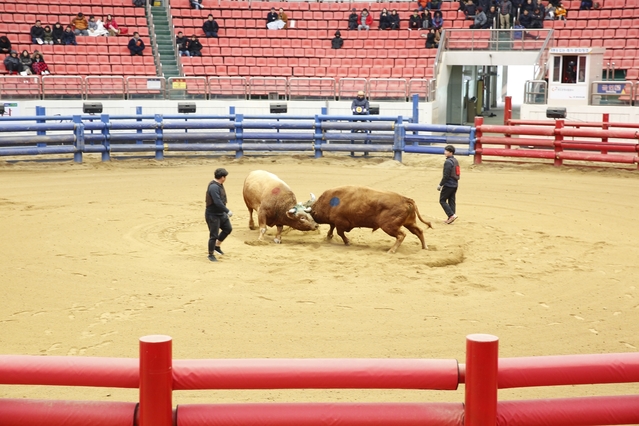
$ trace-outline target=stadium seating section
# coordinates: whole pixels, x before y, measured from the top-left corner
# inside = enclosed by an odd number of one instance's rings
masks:
[[[144,8],[134,7],[130,0],[102,0],[99,7],[80,0],[60,0],[48,5],[28,0],[1,0],[0,5],[0,34],[6,34],[12,43],[12,48],[18,52],[39,50],[43,55],[52,75],[156,75],[156,69],[149,44],[149,32]],[[78,45],[36,45],[31,42],[30,31],[36,20],[41,20],[43,26],[53,26],[57,21],[66,27],[78,12],[82,12],[86,17],[92,15],[102,19],[108,14],[112,15],[120,27],[126,27],[129,35],[114,37],[100,37],[80,36],[76,37]],[[135,31],[139,32],[147,47],[144,57],[130,55],[127,46],[130,36]]]
[[[188,0],[170,0],[175,32],[182,31],[187,35],[198,34],[204,47],[202,57],[181,57],[184,76],[299,77],[365,78],[390,78],[415,79],[432,78],[436,49],[425,49],[421,31],[406,30],[409,15],[415,7],[415,2],[370,3],[304,2],[204,0],[204,10],[192,10]],[[7,34],[17,50],[41,50],[54,75],[156,75],[152,52],[143,57],[131,57],[126,47],[130,36],[110,37],[78,37],[78,46],[36,46],[30,43],[29,30],[36,18],[49,25],[59,21],[65,26],[79,10],[86,15],[104,16],[111,13],[131,33],[138,31],[149,46],[148,29],[144,9],[133,7],[131,0],[103,0],[100,6],[89,6],[78,0],[62,0],[53,5],[32,4],[25,0],[0,0],[0,34]],[[639,79],[639,0],[602,0],[600,10],[579,11],[579,0],[564,1],[569,17],[566,21],[544,21],[545,28],[555,28],[555,45],[561,47],[606,47],[605,63],[614,63],[614,68],[628,70],[627,79]],[[346,26],[351,7],[368,7],[375,19],[371,31],[347,31]],[[265,17],[271,7],[284,8],[296,27],[286,30],[266,30]],[[399,10],[403,29],[391,31],[377,30],[377,18],[383,7]],[[470,21],[466,21],[454,2],[443,2],[444,28],[468,28]],[[204,37],[201,26],[210,12],[222,28],[217,39]],[[331,39],[338,28],[346,41],[343,49],[331,49]]]

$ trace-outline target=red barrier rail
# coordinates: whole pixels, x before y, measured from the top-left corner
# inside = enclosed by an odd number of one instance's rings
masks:
[[[175,360],[173,364],[173,390],[212,389],[325,389],[329,388],[454,390],[458,388],[459,376],[458,364],[456,360],[403,359],[247,359],[203,360]]]
[[[549,123],[528,121],[535,126],[503,125],[483,125],[483,117],[476,117],[475,121],[476,133],[474,160],[475,164],[481,164],[483,157],[493,156],[539,159],[554,159],[554,166],[561,166],[564,160],[617,163],[622,164],[635,164],[639,167],[639,130],[639,126],[627,126],[616,123],[599,123],[601,128],[582,128],[566,127],[566,122],[558,120]],[[510,137],[514,135],[521,136],[538,136],[531,138],[524,137],[520,138]],[[489,134],[500,134],[504,136],[485,136]],[[505,120],[510,124],[516,120]],[[609,139],[622,139],[613,141],[609,143]],[[487,145],[500,145],[498,148]],[[632,127],[631,129],[620,127]]]
[[[172,361],[171,340],[169,336],[147,336],[140,339],[139,371],[134,371],[135,359],[25,356],[0,356],[0,384],[30,384],[133,387],[138,382],[140,390],[139,405],[131,403],[25,400],[0,399],[0,426],[196,426],[212,425],[259,426],[321,426],[345,424],[357,426],[400,426],[445,425],[449,426],[502,425],[564,425],[639,424],[639,395],[628,396],[497,402],[497,388],[608,383],[639,383],[639,353],[509,358],[498,359],[498,340],[494,335],[468,335],[466,365],[453,360],[377,359],[332,359],[182,360]],[[464,404],[413,403],[323,404],[216,404],[185,406],[172,410],[172,391],[182,389],[380,388],[419,389],[456,389],[459,383],[466,383]]]
[[[464,406],[460,403],[361,403],[357,404],[345,403],[284,403],[266,404],[226,404],[178,405],[176,412],[180,426],[303,426],[316,426],[337,425],[360,426],[463,426]]]

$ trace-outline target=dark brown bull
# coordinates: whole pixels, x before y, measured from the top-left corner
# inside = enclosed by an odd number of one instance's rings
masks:
[[[305,204],[298,203],[294,194],[287,184],[273,174],[262,170],[251,171],[245,180],[243,188],[243,197],[249,212],[249,229],[256,229],[253,218],[253,210],[257,210],[258,221],[260,232],[258,240],[262,240],[268,226],[277,226],[277,232],[274,242],[280,243],[283,226],[289,226],[297,230],[306,231],[316,230],[318,225],[309,214],[310,210],[308,204],[314,201],[314,196]]]
[[[394,253],[401,244],[406,235],[401,229],[402,225],[421,240],[422,249],[427,249],[422,229],[418,226],[416,218],[432,229],[431,223],[424,220],[420,215],[414,200],[390,191],[378,191],[370,188],[358,186],[343,186],[325,191],[312,205],[311,214],[317,223],[331,225],[326,238],[331,239],[335,228],[345,244],[349,246],[349,240],[344,234],[357,227],[377,229],[381,228],[386,233],[396,238],[396,242],[387,253]]]

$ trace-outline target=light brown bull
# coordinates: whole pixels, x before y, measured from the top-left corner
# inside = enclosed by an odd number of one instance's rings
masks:
[[[249,212],[249,229],[256,229],[253,217],[253,210],[257,211],[257,215],[260,232],[258,240],[262,240],[268,226],[277,226],[277,233],[275,239],[275,243],[281,243],[281,234],[284,226],[289,226],[297,230],[306,231],[316,230],[318,225],[309,214],[311,208],[297,202],[296,197],[288,185],[274,174],[261,170],[251,171],[245,180],[243,188],[243,197]],[[315,200],[311,193],[311,200],[307,204]]]

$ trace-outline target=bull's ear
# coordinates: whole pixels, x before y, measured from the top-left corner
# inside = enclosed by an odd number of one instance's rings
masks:
[[[288,211],[289,214],[295,214],[296,212],[296,208],[294,208],[296,207],[292,208],[289,210]]]

